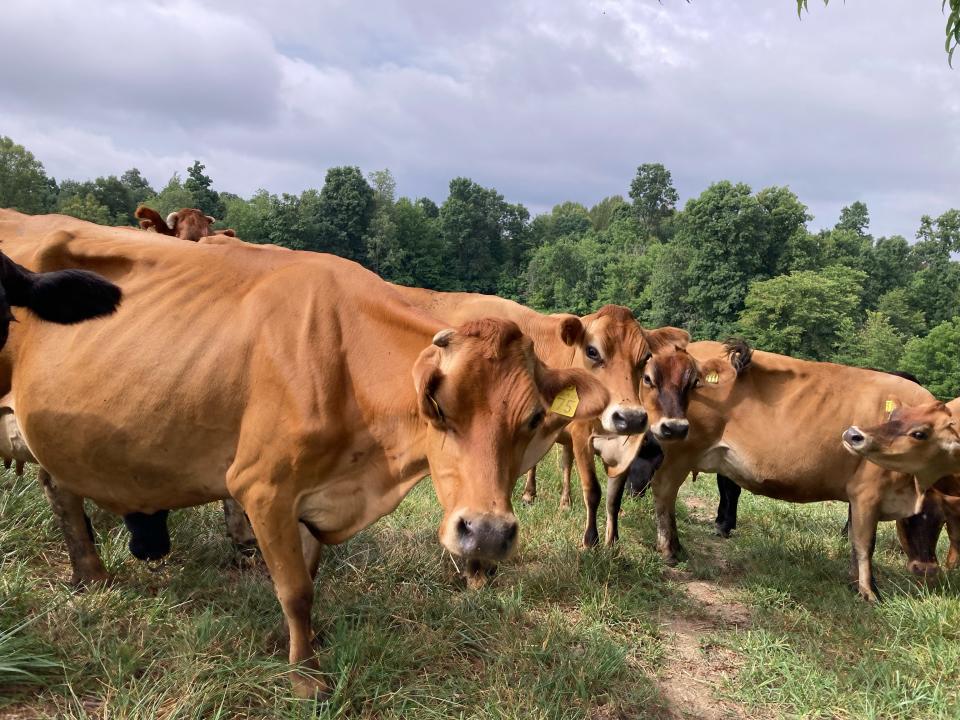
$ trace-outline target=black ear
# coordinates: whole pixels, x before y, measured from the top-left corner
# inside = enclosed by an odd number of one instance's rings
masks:
[[[113,313],[119,304],[122,294],[120,288],[95,273],[82,270],[69,269],[44,273],[31,273],[29,277],[29,289],[24,305],[44,320],[64,324],[69,324]]]
[[[752,361],[752,356],[753,350],[744,339],[729,339],[723,343],[730,362],[738,376],[745,372],[749,367]]]

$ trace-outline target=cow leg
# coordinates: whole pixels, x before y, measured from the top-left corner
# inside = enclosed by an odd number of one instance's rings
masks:
[[[280,602],[289,632],[289,664],[310,671],[317,671],[318,665],[312,646],[313,633],[311,623],[311,613],[313,601],[313,583],[304,558],[298,519],[294,513],[295,504],[292,498],[279,496],[270,485],[247,487],[239,499],[249,518]],[[294,692],[298,697],[313,698],[326,692],[328,688],[322,680],[310,674],[293,669],[290,674]]]
[[[619,539],[618,522],[626,481],[629,473],[625,472],[616,477],[608,476],[606,508],[606,516],[605,543],[607,547],[611,546]]]
[[[877,508],[871,503],[862,502],[852,499],[850,504],[851,510],[850,540],[851,544],[851,574],[860,595],[866,600],[874,602],[879,600],[879,592],[873,575],[872,558],[875,546],[878,517]]]
[[[83,499],[59,486],[45,469],[38,468],[38,478],[56,517],[65,541],[72,569],[71,585],[81,588],[108,581],[109,576],[96,550],[93,537],[92,526],[84,512]]]
[[[945,519],[935,490],[925,493],[921,506],[920,513],[897,520],[896,525],[900,545],[907,558],[907,569],[916,576],[926,578],[934,577],[939,571],[936,547]]]
[[[655,515],[657,527],[657,547],[666,565],[676,565],[683,550],[679,541],[676,520],[676,501],[679,489],[687,476],[690,468],[671,464],[668,458],[654,476],[652,481],[655,504]]]
[[[299,526],[299,531],[302,548],[303,559],[312,580],[315,581],[322,555],[323,544],[317,540],[307,525],[301,522]]]
[[[225,499],[222,504],[227,531],[236,551],[245,556],[252,556],[257,548],[257,541],[249,520],[242,507],[234,499]]]
[[[956,568],[960,559],[960,516],[957,511],[960,510],[959,503],[955,501],[955,498],[947,498],[944,507],[944,514],[949,542],[949,550],[945,563],[945,567],[949,570]]]
[[[590,446],[589,433],[589,426],[585,423],[574,423],[569,432],[572,439],[574,457],[580,477],[586,515],[585,527],[582,541],[583,547],[592,547],[597,545],[599,539],[597,527],[597,513],[601,497],[601,492],[595,469],[593,450]]]
[[[570,509],[572,505],[571,500],[571,478],[574,461],[573,440],[568,436],[561,436],[557,443],[561,446],[562,481],[559,508],[562,510]]]
[[[717,534],[727,539],[736,527],[738,506],[741,490],[740,486],[729,478],[718,474],[717,479],[717,484],[720,495],[720,503],[718,507],[718,514],[715,525]]]
[[[527,505],[532,505],[535,501],[537,492],[536,489],[536,464],[528,470],[522,498],[522,502]]]

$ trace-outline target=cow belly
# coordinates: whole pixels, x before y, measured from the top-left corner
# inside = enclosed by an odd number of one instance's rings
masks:
[[[0,456],[17,461],[35,463],[36,461],[29,449],[14,415],[8,408],[0,417]]]
[[[739,453],[731,446],[724,444],[712,448],[703,455],[697,466],[698,471],[722,474],[731,478],[739,485],[752,493],[786,501],[799,503],[846,499],[842,484],[834,488],[816,480],[802,477],[800,473],[791,475],[788,468],[766,467],[743,453]]]

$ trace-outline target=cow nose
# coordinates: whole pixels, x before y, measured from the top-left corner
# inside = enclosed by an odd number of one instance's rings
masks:
[[[456,537],[461,556],[474,559],[499,560],[506,558],[514,547],[518,533],[518,523],[515,517],[489,514],[471,515],[464,514],[456,521]]]
[[[619,434],[638,434],[646,431],[647,421],[647,412],[641,408],[632,408],[620,407],[611,414],[611,421],[615,431]]]
[[[689,431],[689,422],[685,419],[671,419],[661,421],[655,433],[657,438],[663,440],[681,440],[685,438]]]
[[[862,448],[865,444],[865,437],[858,427],[852,426],[843,433],[842,438],[849,446],[855,449]]]

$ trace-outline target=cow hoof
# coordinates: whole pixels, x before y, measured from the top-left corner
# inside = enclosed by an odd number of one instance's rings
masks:
[[[571,501],[569,497],[561,497],[559,505],[559,510],[570,510],[572,506]]]
[[[732,529],[720,524],[715,524],[715,535],[716,535],[722,538],[729,538],[731,535]]]
[[[299,672],[295,671],[290,673],[290,676],[294,695],[299,698],[310,700],[323,700],[330,696],[330,689],[326,682],[319,678]]]
[[[584,535],[582,541],[582,546],[585,548],[591,548],[596,546],[599,541],[599,537],[597,532],[594,528],[593,530],[588,530]]]
[[[523,504],[528,506],[533,505],[536,499],[535,495],[527,493],[524,493],[521,499],[522,499]]]
[[[85,591],[108,586],[111,582],[111,578],[109,574],[105,572],[99,573],[81,574],[75,573],[71,576],[70,585],[75,592],[85,592]]]

